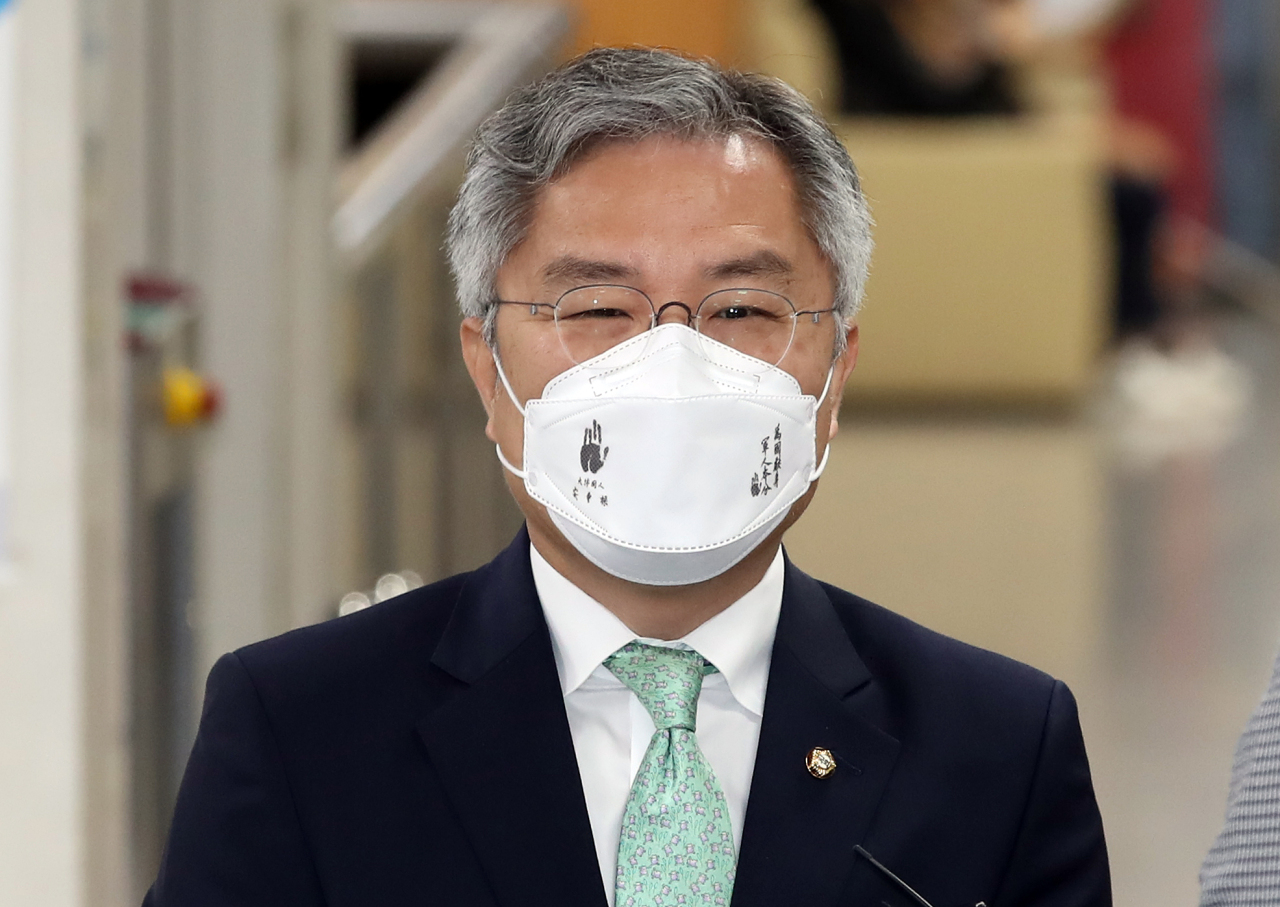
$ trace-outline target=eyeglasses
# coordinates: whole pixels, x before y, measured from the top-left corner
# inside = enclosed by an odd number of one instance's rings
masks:
[[[684,303],[672,300],[659,307],[640,289],[618,285],[590,285],[567,290],[554,304],[496,300],[497,305],[528,306],[530,315],[551,315],[562,346],[575,363],[585,362],[632,338],[654,328],[665,311],[675,306],[686,311],[688,325],[700,334],[774,366],[781,362],[795,341],[798,325],[818,325],[822,315],[832,313],[835,309],[797,310],[785,296],[765,290],[752,288],[729,288],[710,293],[693,309]]]

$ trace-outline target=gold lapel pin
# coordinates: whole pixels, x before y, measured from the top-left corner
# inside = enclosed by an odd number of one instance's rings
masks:
[[[836,761],[830,750],[820,747],[813,747],[806,756],[805,765],[810,774],[816,778],[823,779],[831,775],[836,767]]]

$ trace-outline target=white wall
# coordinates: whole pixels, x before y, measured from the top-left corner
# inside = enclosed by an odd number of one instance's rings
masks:
[[[337,72],[329,0],[174,0],[171,7],[172,121],[169,126],[173,180],[167,218],[171,226],[159,263],[198,288],[201,294],[201,367],[225,388],[225,410],[201,441],[197,528],[197,659],[205,669],[224,651],[328,615],[335,598],[329,548],[329,448],[337,415],[329,325],[332,302],[328,231],[337,125]]]
[[[0,588],[0,903],[58,907],[82,903],[84,840],[82,818],[84,764],[81,605],[83,598],[80,477],[82,390],[80,298],[81,153],[78,88],[81,46],[76,0],[22,0],[16,10],[18,59],[11,331],[9,348],[0,353],[11,380],[12,571]]]
[[[147,199],[145,241],[123,256],[128,265],[159,269],[196,288],[199,319],[199,368],[223,387],[225,404],[217,420],[196,434],[195,595],[189,614],[195,632],[195,695],[203,693],[203,676],[219,654],[318,618],[336,598],[329,546],[329,440],[337,411],[333,395],[328,226],[336,149],[337,81],[329,0],[151,0],[131,32],[121,27],[114,68],[128,84],[117,93],[122,113],[139,94],[146,96],[133,143],[146,145],[146,169],[120,172],[121,185]],[[149,66],[131,65],[126,39],[147,49]],[[139,0],[109,0],[121,12]]]
[[[9,381],[9,459],[12,493],[7,552],[0,551],[0,905],[120,907],[137,899],[129,846],[127,612],[124,590],[123,380],[120,281],[134,267],[160,268],[195,284],[202,293],[204,366],[226,389],[226,413],[202,440],[196,613],[203,666],[224,650],[324,615],[333,597],[327,514],[327,441],[335,417],[329,327],[328,222],[337,112],[330,0],[102,0],[16,0],[17,52],[11,274],[0,253],[0,365]],[[12,297],[6,345],[3,317],[6,289]]]

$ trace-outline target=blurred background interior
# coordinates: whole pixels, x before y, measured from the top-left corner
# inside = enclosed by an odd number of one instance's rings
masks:
[[[877,250],[840,435],[815,504],[787,541],[801,567],[954,636],[1026,660],[1069,681],[1078,698],[1111,849],[1118,905],[1196,904],[1198,867],[1221,822],[1235,739],[1264,686],[1280,636],[1280,193],[1280,8],[1267,0],[579,0],[562,5],[407,0],[11,0],[0,3],[0,729],[0,904],[135,905],[152,878],[209,667],[220,653],[268,635],[349,612],[489,559],[519,526],[457,351],[457,316],[440,242],[470,132],[515,87],[593,43],[669,45],[790,80],[830,116],[861,171],[877,222]]]

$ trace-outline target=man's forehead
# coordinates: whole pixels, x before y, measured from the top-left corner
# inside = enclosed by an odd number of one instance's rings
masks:
[[[692,229],[700,223],[719,229],[733,223],[742,231],[805,220],[797,180],[789,161],[768,142],[755,136],[737,134],[690,137],[662,134],[637,140],[627,139],[608,140],[575,157],[568,168],[534,192],[529,209],[529,225],[551,216],[589,236],[597,223],[636,223],[642,214],[652,219],[678,209],[689,213],[685,220]]]
[[[547,283],[570,282],[608,282],[633,280],[642,276],[638,268],[625,262],[605,259],[596,259],[567,253],[552,259],[541,268],[540,277]],[[745,254],[727,256],[704,263],[701,276],[709,280],[745,277],[761,277],[786,278],[794,274],[797,266],[789,259],[774,249],[761,249]]]
[[[542,188],[531,207],[525,233],[504,262],[508,275],[523,274],[548,293],[591,284],[622,284],[644,288],[653,278],[668,282],[678,274],[681,280],[766,286],[782,292],[817,269],[825,271],[825,264],[808,228],[790,164],[769,142],[751,135],[720,135],[692,138],[662,135],[639,140],[611,141],[578,157],[572,168]]]
[[[635,161],[660,156],[665,150],[682,149],[697,152],[710,152],[732,171],[743,172],[768,160],[776,161],[791,171],[784,158],[771,142],[759,136],[740,131],[735,132],[686,135],[662,132],[640,137],[612,137],[604,135],[586,141],[563,164],[552,181],[552,185],[566,178],[581,166],[595,161],[602,156],[609,155],[617,166],[625,160]],[[610,154],[621,151],[621,155]]]

